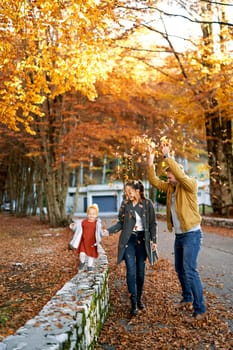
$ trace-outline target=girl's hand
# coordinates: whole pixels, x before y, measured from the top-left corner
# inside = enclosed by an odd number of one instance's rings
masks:
[[[73,230],[75,226],[75,223],[71,223],[69,226],[70,229]]]

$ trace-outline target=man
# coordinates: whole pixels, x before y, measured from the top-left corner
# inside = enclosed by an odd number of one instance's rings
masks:
[[[156,176],[153,163],[154,161],[154,153],[152,148],[149,148],[148,165],[149,163],[148,174],[150,184],[166,194],[167,220],[167,224],[169,231],[175,230],[175,242],[174,246],[175,260],[175,268],[181,285],[183,298],[180,303],[185,307],[192,303],[194,312],[193,315],[194,319],[201,320],[206,317],[206,309],[203,294],[203,288],[197,268],[197,261],[202,241],[201,218],[199,211],[197,195],[197,181],[185,174],[181,166],[174,159],[169,156],[171,145],[165,139],[161,143],[161,150],[163,154],[166,165],[167,181],[162,180]]]

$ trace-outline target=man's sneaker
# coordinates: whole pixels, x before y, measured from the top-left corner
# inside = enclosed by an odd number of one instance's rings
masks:
[[[93,267],[89,266],[88,267],[88,272],[92,272],[93,271]]]
[[[202,313],[196,314],[198,313],[193,313],[192,317],[186,318],[186,322],[191,323],[195,322],[196,321],[202,321],[207,320],[207,313],[205,312],[206,313]]]
[[[84,269],[85,263],[80,262],[79,267],[79,271],[85,270]]]
[[[207,317],[207,313],[205,312],[206,313],[202,313],[196,314],[194,312],[193,317],[194,317],[196,321],[200,321],[206,319]]]

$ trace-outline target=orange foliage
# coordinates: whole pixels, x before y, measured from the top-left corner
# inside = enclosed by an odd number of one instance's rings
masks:
[[[0,28],[1,44],[0,54],[1,70],[0,108],[1,112],[0,118],[1,122],[16,130],[19,128],[19,124],[23,124],[27,131],[33,133],[30,127],[31,122],[35,116],[44,116],[40,108],[46,97],[53,99],[57,96],[65,93],[73,88],[80,91],[91,99],[96,97],[95,81],[100,75],[103,79],[107,72],[111,70],[112,64],[108,59],[107,44],[105,33],[107,26],[107,20],[111,13],[111,2],[100,2],[97,7],[96,1],[90,0],[86,2],[80,1],[30,1],[11,0],[7,2],[1,0],[0,12],[1,18]]]

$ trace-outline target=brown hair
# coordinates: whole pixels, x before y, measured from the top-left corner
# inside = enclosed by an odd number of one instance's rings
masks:
[[[144,199],[145,199],[145,192],[144,185],[141,180],[128,180],[125,184],[125,186],[128,186],[134,189],[135,190],[139,190],[141,198]]]
[[[167,172],[171,172],[172,174],[172,172],[169,166],[165,168],[166,173]],[[182,164],[178,164],[180,168],[180,169],[184,171],[184,168]]]

